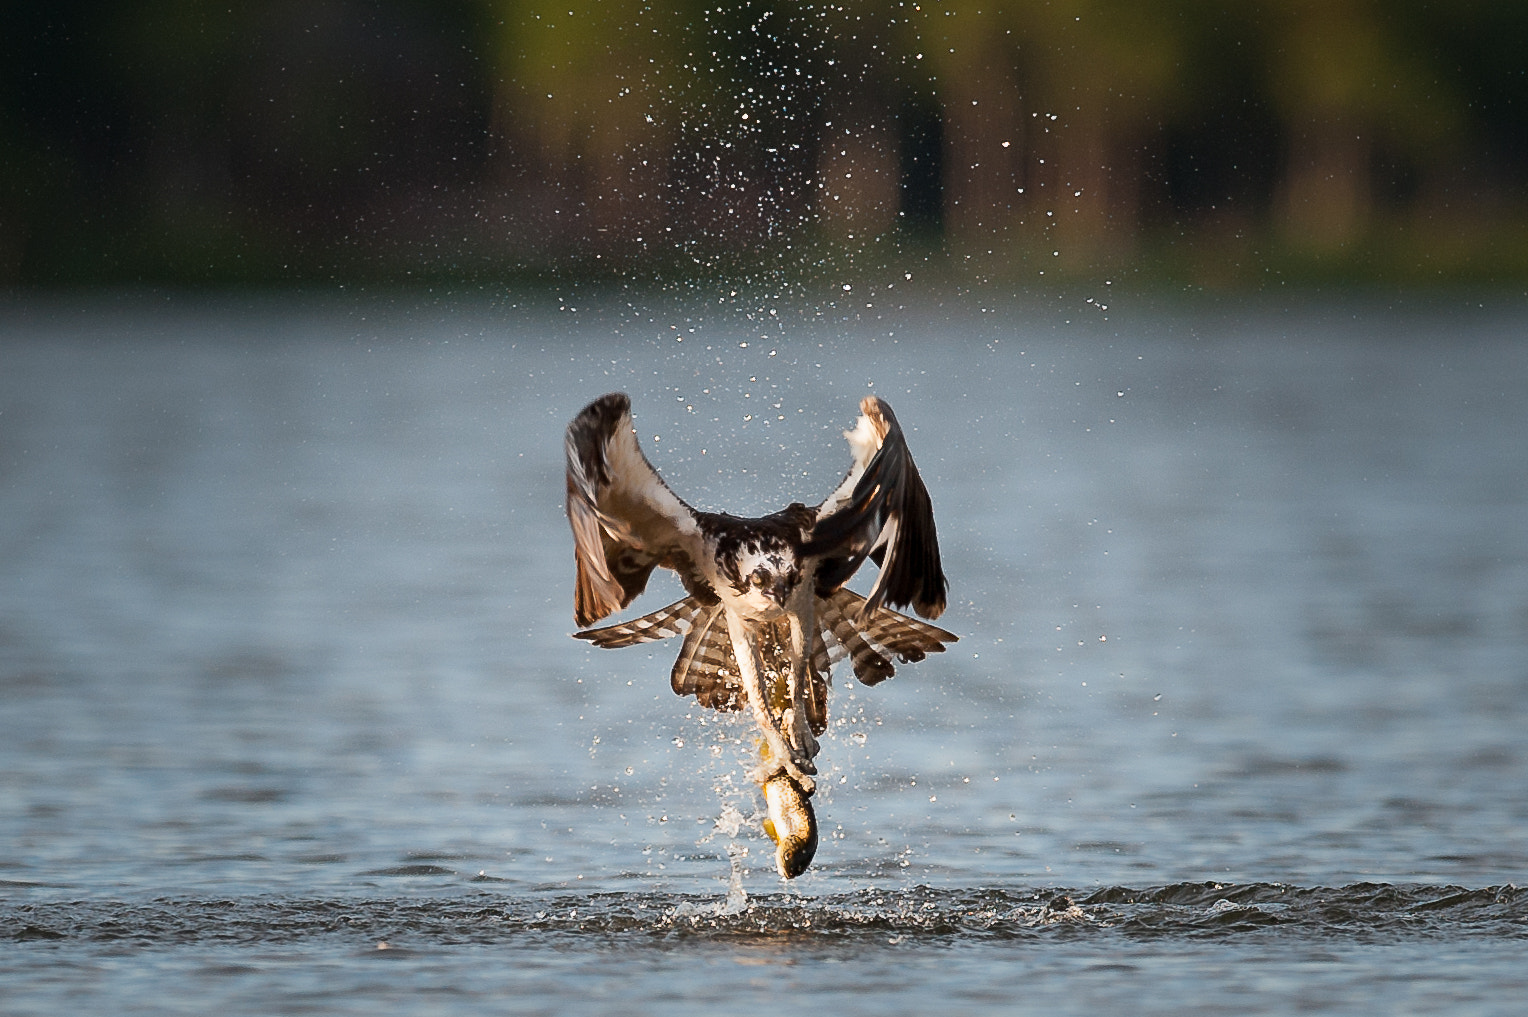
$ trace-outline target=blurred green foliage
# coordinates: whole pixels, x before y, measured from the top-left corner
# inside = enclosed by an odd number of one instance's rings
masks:
[[[1253,0],[1235,5],[1196,0],[1094,0],[710,4],[709,0],[282,0],[233,6],[198,0],[59,0],[0,11],[0,285],[499,279],[534,273],[720,272],[766,258],[931,257],[989,275],[1035,278],[1127,270],[1208,284],[1259,285],[1268,278],[1519,283],[1528,277],[1528,4],[1498,0]]]

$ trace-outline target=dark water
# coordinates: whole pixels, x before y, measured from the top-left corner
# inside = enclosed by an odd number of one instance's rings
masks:
[[[1528,315],[1520,305],[1319,303],[1170,311],[1137,302],[950,310],[933,300],[815,314],[699,294],[650,306],[611,300],[574,311],[502,304],[199,302],[10,305],[0,322],[0,1012],[29,1013],[672,1012],[797,1004],[837,1012],[1519,1012],[1528,921],[1528,680]],[[896,407],[935,499],[960,643],[870,691],[838,680],[817,808],[826,833],[812,871],[788,886],[773,877],[745,769],[754,746],[747,726],[700,712],[667,691],[673,646],[602,652],[571,641],[570,547],[561,513],[561,428],[586,399],[616,387],[632,392],[643,444],[676,489],[699,506],[752,512],[821,496],[841,475],[856,401],[871,386]]]

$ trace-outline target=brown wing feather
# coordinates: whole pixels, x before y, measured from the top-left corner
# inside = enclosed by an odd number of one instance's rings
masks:
[[[633,432],[628,396],[613,392],[592,402],[570,423],[565,436],[566,474],[566,508],[574,539],[577,574],[575,584],[575,621],[585,627],[630,604],[646,585],[653,569],[661,565],[686,572],[700,551],[701,539],[692,509],[670,491],[642,453]]]
[[[861,401],[862,418],[854,431],[847,433],[856,454],[856,465],[839,489],[823,503],[805,553],[822,557],[818,594],[826,597],[844,584],[868,556],[880,566],[880,572],[862,610],[872,613],[883,605],[910,606],[927,618],[937,618],[946,606],[947,580],[942,570],[931,500],[913,461],[903,433],[889,404],[873,395]],[[866,444],[876,443],[875,454],[861,467]]]

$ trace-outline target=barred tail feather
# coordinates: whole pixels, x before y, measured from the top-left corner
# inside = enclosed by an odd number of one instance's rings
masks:
[[[841,588],[818,602],[819,637],[814,647],[814,665],[821,654],[831,661],[850,658],[857,680],[866,685],[877,684],[896,673],[891,657],[903,663],[921,661],[929,652],[943,652],[946,644],[959,639],[953,633],[883,607],[862,613],[866,599],[848,590]]]
[[[850,658],[855,675],[864,685],[875,685],[894,674],[894,668],[889,659],[864,639],[858,624],[858,607],[863,598],[842,589],[829,598],[819,602],[818,615],[821,637],[830,644],[830,657],[835,660]],[[854,599],[845,604],[845,594]]]
[[[815,614],[817,628],[808,665],[807,716],[814,735],[826,729],[828,683],[832,664],[850,658],[856,678],[864,685],[875,685],[895,674],[895,662],[913,663],[957,640],[951,632],[884,607],[866,610],[866,599],[842,587],[828,597],[818,599]],[[684,640],[671,673],[671,687],[678,696],[695,696],[700,705],[721,711],[734,711],[744,706],[744,694],[721,604],[703,605],[691,596],[641,617],[609,626],[573,633],[603,648],[620,648],[683,634]],[[775,633],[776,642],[783,640],[783,633]]]
[[[725,623],[719,624],[724,613],[719,603],[700,617],[699,621],[689,629],[671,674],[671,686],[677,695],[694,695],[701,705],[721,711],[738,710],[743,704],[743,693],[737,665],[734,661],[729,634]]]
[[[602,628],[581,630],[573,634],[575,638],[585,639],[603,648],[618,648],[666,638],[687,632],[702,606],[691,596],[641,617]]]
[[[930,652],[943,652],[946,643],[957,641],[958,637],[948,631],[891,610],[880,609],[861,625],[868,639],[896,655],[899,661],[906,663],[920,661]]]

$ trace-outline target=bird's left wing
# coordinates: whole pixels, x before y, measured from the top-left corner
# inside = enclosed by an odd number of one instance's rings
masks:
[[[804,553],[819,557],[819,595],[827,596],[850,577],[868,555],[880,566],[880,573],[860,612],[870,615],[883,605],[910,606],[929,619],[938,618],[946,604],[947,581],[942,569],[930,497],[914,463],[901,428],[889,404],[875,396],[865,396],[855,429],[844,433],[854,453],[854,464],[843,482],[818,509],[817,517]]]
[[[632,424],[629,396],[613,392],[593,401],[570,423],[566,435],[566,508],[574,538],[576,563],[575,620],[585,627],[628,605],[644,589],[653,569],[660,565],[689,573],[703,549],[703,540],[693,511],[666,486],[639,448]]]

